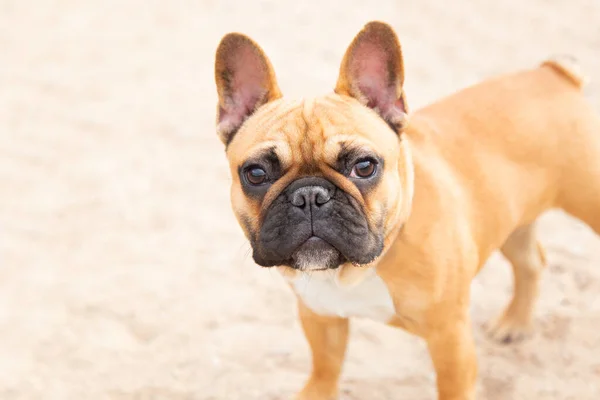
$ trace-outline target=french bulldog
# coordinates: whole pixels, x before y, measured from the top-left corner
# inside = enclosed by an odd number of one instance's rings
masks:
[[[546,264],[543,248],[536,238],[535,227],[537,216],[552,208],[561,208],[600,233],[600,119],[581,93],[584,78],[571,58],[549,59],[534,68],[489,79],[411,113],[403,90],[404,74],[401,46],[393,28],[376,20],[365,25],[346,50],[333,93],[310,99],[283,98],[270,60],[256,43],[238,32],[225,35],[216,51],[215,76],[218,95],[217,132],[225,147],[232,175],[231,198],[233,211],[251,245],[255,262],[262,267],[277,267],[297,295],[300,321],[312,352],[312,372],[297,400],[329,400],[337,398],[339,379],[347,343],[350,317],[366,317],[404,329],[426,340],[436,374],[439,400],[474,400],[477,368],[469,309],[470,282],[497,248],[511,262],[514,274],[514,293],[505,311],[488,326],[491,337],[503,343],[520,340],[529,334],[541,275]]]

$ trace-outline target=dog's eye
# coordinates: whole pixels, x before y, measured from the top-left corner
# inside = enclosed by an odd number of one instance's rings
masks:
[[[262,168],[258,166],[252,166],[247,169],[245,173],[246,178],[249,184],[257,186],[262,184],[267,181],[267,175],[266,171]]]
[[[374,175],[375,171],[376,171],[377,165],[376,161],[371,159],[365,159],[367,160],[362,160],[356,163],[351,171],[350,176],[356,178],[368,178]]]

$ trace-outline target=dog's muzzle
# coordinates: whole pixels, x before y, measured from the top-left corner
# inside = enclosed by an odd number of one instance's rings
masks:
[[[267,266],[285,265],[302,270],[315,270],[335,268],[347,261],[358,263],[372,256],[373,252],[380,251],[373,246],[374,240],[362,210],[350,196],[323,177],[305,177],[292,182],[273,202],[266,213],[257,243],[253,244],[255,261],[260,265]]]

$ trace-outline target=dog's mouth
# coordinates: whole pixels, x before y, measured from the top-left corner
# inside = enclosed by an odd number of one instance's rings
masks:
[[[382,253],[383,243],[378,234],[372,230],[361,206],[348,194],[326,179],[319,177],[304,177],[296,180],[281,192],[271,204],[265,213],[259,232],[252,236],[253,256],[256,263],[264,267],[277,266],[285,266],[302,271],[334,269],[345,263],[360,265],[369,263]]]
[[[289,266],[302,271],[311,271],[333,269],[338,267],[346,261],[345,257],[333,246],[321,238],[316,236],[312,236],[295,250],[290,259]]]

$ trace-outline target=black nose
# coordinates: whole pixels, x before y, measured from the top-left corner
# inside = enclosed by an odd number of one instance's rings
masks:
[[[309,206],[315,206],[319,207],[325,204],[330,201],[331,197],[327,189],[321,186],[304,186],[297,189],[292,193],[290,201],[293,205],[297,207],[302,208]]]

